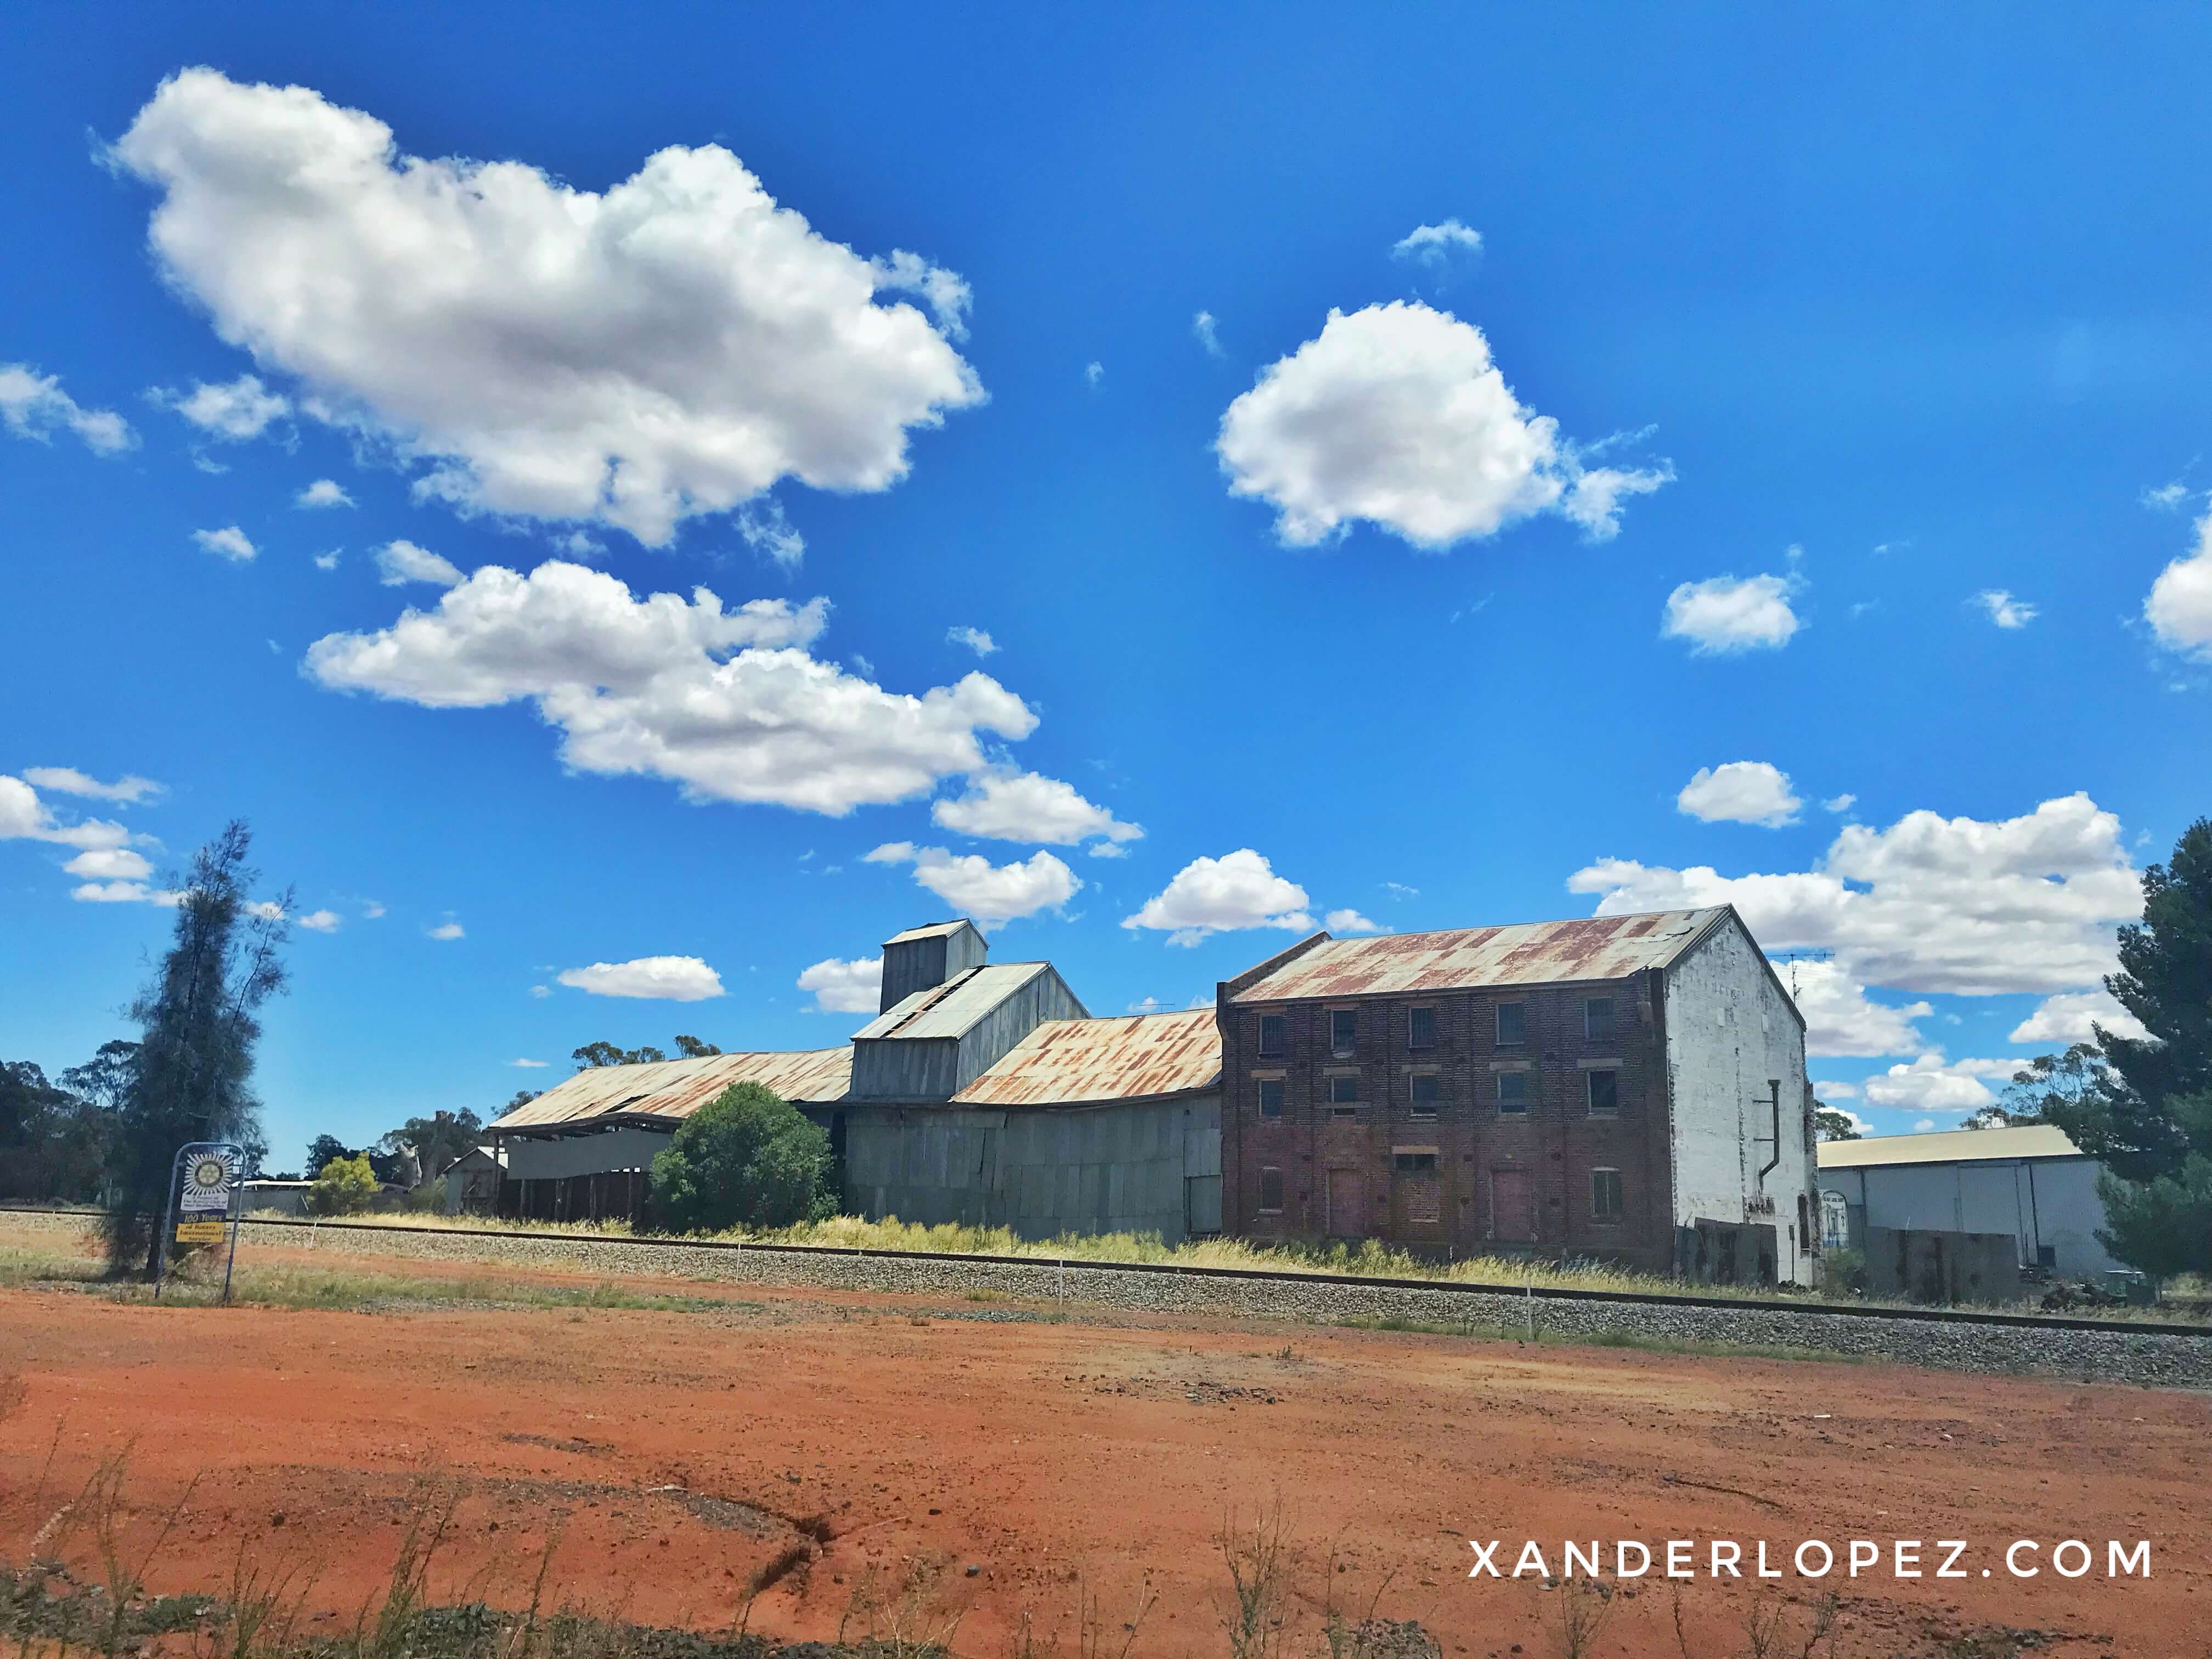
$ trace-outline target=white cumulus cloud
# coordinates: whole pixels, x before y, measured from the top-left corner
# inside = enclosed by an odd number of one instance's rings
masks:
[[[1343,908],[1328,912],[1322,921],[1323,928],[1334,934],[1376,934],[1391,933],[1394,929],[1367,918],[1355,908]]]
[[[987,928],[1062,905],[1085,885],[1066,864],[1048,852],[1039,851],[1027,860],[996,866],[980,855],[958,855],[943,848],[896,842],[882,845],[864,856],[866,862],[912,864],[916,882]]]
[[[125,848],[132,837],[124,825],[112,821],[88,819],[69,825],[58,821],[31,784],[21,778],[0,774],[0,839],[29,839],[71,847],[83,852]]]
[[[1214,933],[1255,928],[1277,928],[1304,933],[1314,928],[1306,890],[1275,873],[1267,858],[1250,848],[1241,848],[1217,859],[1201,856],[1194,860],[1173,878],[1167,886],[1120,924],[1125,928],[1166,931],[1170,944],[1193,947]]]
[[[375,550],[374,556],[380,585],[392,586],[420,582],[452,588],[465,580],[462,572],[445,557],[410,541],[399,538]]]
[[[126,775],[111,784],[102,782],[74,768],[33,767],[23,769],[22,778],[40,789],[126,804],[135,804],[158,798],[166,793],[166,787],[154,781],[134,775]]]
[[[192,540],[204,551],[235,562],[247,562],[256,559],[258,550],[239,526],[234,525],[217,529],[193,531]]]
[[[2008,1042],[2048,1044],[2057,1047],[2095,1042],[2094,1026],[2100,1024],[2118,1037],[2140,1041],[2150,1035],[2145,1026],[2105,989],[2058,994],[2045,998],[2029,1017],[2008,1033]]]
[[[427,930],[427,936],[434,940],[447,942],[461,939],[465,937],[465,931],[462,925],[454,921],[448,921]]]
[[[334,480],[325,478],[313,481],[300,491],[294,499],[294,506],[304,509],[319,509],[355,506],[354,501],[347,491]]]
[[[112,150],[115,163],[160,192],[149,234],[165,275],[264,371],[295,377],[303,413],[377,439],[421,471],[416,490],[464,509],[609,524],[659,545],[686,516],[728,511],[789,476],[820,489],[880,491],[908,471],[909,432],[984,398],[975,374],[950,343],[969,297],[960,278],[902,250],[876,263],[820,234],[720,146],[664,148],[605,193],[574,189],[526,162],[422,158],[402,152],[386,123],[302,88],[240,83],[210,68],[191,68],[166,80]],[[936,309],[935,321],[909,303],[878,297],[907,291]]]
[[[1927,1046],[1912,1021],[1932,1014],[1932,1005],[1920,1000],[1899,1007],[1879,1003],[1868,997],[1866,988],[1836,961],[1802,960],[1777,964],[1777,970],[1807,1021],[1806,1045],[1808,1056],[1870,1057],[1921,1053]]]
[[[1276,535],[1289,546],[1313,546],[1364,519],[1422,549],[1437,551],[1539,513],[1563,509],[1595,541],[1616,532],[1620,497],[1663,483],[1667,471],[1586,472],[1573,446],[1559,439],[1555,422],[1521,405],[1493,362],[1480,329],[1420,303],[1390,302],[1347,314],[1332,309],[1320,335],[1262,371],[1253,388],[1233,401],[1222,418],[1216,449],[1233,495],[1262,500],[1277,508]]]
[[[1869,1105],[1923,1111],[1957,1111],[1967,1114],[1992,1103],[1995,1097],[1984,1079],[2008,1079],[2027,1063],[2021,1059],[1965,1059],[1947,1061],[1940,1054],[1929,1053],[1864,1080],[1864,1097]]]
[[[617,963],[600,963],[561,971],[556,977],[562,985],[601,996],[690,1002],[719,997],[726,994],[718,973],[698,957],[659,955]]]
[[[750,549],[768,558],[786,571],[795,571],[803,561],[805,545],[803,535],[789,523],[781,504],[770,497],[741,506],[735,520],[741,537]]]
[[[516,1058],[506,1063],[511,1067],[533,1069],[543,1069],[547,1067],[550,1062],[531,1058]]]
[[[2038,607],[2019,599],[2007,589],[1989,589],[1975,594],[1972,603],[1980,608],[1998,629],[2010,630],[2023,629],[2038,616]]]
[[[963,794],[933,802],[932,818],[943,828],[977,837],[1071,846],[1093,837],[1103,837],[1109,847],[1139,839],[1145,834],[1140,825],[1118,821],[1109,810],[1092,804],[1066,782],[1007,768],[994,768],[971,776]]]
[[[1778,828],[1795,822],[1802,803],[1795,793],[1788,775],[1766,762],[1737,761],[1711,769],[1701,767],[1677,796],[1678,811],[1706,822],[1735,822]]]
[[[58,377],[42,375],[26,363],[0,363],[0,424],[15,436],[46,442],[55,429],[69,430],[97,454],[112,455],[133,448],[138,441],[131,426],[116,412],[84,408],[62,389]]]
[[[1471,256],[1481,251],[1481,234],[1461,222],[1456,217],[1448,217],[1437,224],[1422,224],[1394,244],[1390,252],[1395,258],[1414,261],[1434,268],[1442,266],[1455,257]]]
[[[1833,814],[1841,814],[1848,811],[1856,805],[1857,799],[1855,793],[1845,793],[1823,799],[1820,803],[1823,811]]]
[[[95,848],[78,854],[64,866],[65,873],[94,880],[131,882],[143,881],[152,873],[152,865],[143,855],[127,848]]]
[[[1194,315],[1192,325],[1193,335],[1208,356],[1218,357],[1224,355],[1218,337],[1217,320],[1211,311],[1201,309]]]
[[[880,1002],[883,960],[879,957],[845,961],[832,957],[805,968],[796,980],[797,988],[814,994],[816,1012],[876,1013]]]
[[[979,672],[919,696],[891,693],[805,652],[826,625],[827,602],[753,601],[728,612],[710,590],[638,599],[614,576],[557,560],[523,575],[498,566],[479,568],[426,613],[410,610],[386,630],[325,636],[308,650],[307,671],[325,685],[446,708],[484,707],[527,698],[562,736],[562,757],[570,768],[603,775],[651,775],[678,781],[692,798],[773,803],[841,817],[856,805],[891,801],[928,792],[940,779],[986,769],[979,731],[1018,739],[1034,731],[1037,717],[1012,693]]]
[[[2196,660],[2212,661],[2212,514],[2196,521],[2196,544],[2192,551],[2171,562],[2156,578],[2143,606],[2143,615],[2160,642],[2169,649]]]
[[[189,395],[161,391],[151,395],[155,405],[169,409],[211,437],[225,442],[240,442],[256,438],[276,421],[291,413],[290,399],[266,387],[257,375],[247,374],[231,382],[218,384],[198,382]]]
[[[1742,580],[1729,574],[1679,585],[1669,595],[1664,611],[1662,635],[1689,641],[1696,654],[1725,654],[1783,647],[1802,625],[1790,605],[1796,585],[1790,578],[1765,573]]]
[[[972,650],[980,657],[987,657],[1000,648],[988,631],[964,625],[947,629],[946,638],[948,642],[962,646]]]

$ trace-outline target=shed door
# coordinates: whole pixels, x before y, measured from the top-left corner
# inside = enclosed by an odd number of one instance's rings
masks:
[[[1331,1167],[1325,1171],[1326,1231],[1329,1236],[1342,1238],[1364,1237],[1368,1231],[1366,1182],[1359,1169],[1349,1167]]]
[[[1492,1226],[1492,1237],[1498,1242],[1531,1243],[1536,1239],[1534,1179],[1530,1172],[1516,1170],[1493,1170],[1491,1174]]]

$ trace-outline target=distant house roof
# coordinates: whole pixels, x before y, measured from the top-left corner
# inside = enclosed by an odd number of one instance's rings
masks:
[[[947,937],[964,928],[972,928],[974,923],[964,918],[957,918],[950,921],[903,930],[885,942],[887,945],[912,942],[935,937]]]
[[[1221,1066],[1221,1042],[1213,1011],[1209,1009],[1131,1017],[1047,1021],[952,1098],[952,1104],[1006,1108],[1103,1103],[1194,1091],[1218,1085]]]
[[[848,1047],[815,1051],[742,1053],[636,1065],[587,1068],[496,1120],[489,1128],[495,1133],[566,1127],[602,1126],[636,1120],[669,1123],[680,1121],[736,1083],[758,1082],[794,1103],[825,1103],[843,1098],[850,1088],[851,1052]]]
[[[1894,1165],[2085,1157],[2060,1128],[2047,1124],[2023,1127],[1903,1134],[1822,1142],[1816,1148],[1818,1165],[1821,1170]]]
[[[1425,933],[1329,939],[1301,952],[1233,995],[1237,1003],[1619,979],[1639,971],[1668,965],[1730,913],[1727,906]]]
[[[910,994],[854,1034],[854,1040],[957,1038],[964,1035],[1012,994],[1042,974],[1052,971],[1048,963],[1035,962],[984,965],[967,969],[939,984]]]

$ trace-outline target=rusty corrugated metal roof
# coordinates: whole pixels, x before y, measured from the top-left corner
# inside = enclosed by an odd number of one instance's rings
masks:
[[[850,1088],[851,1049],[846,1047],[816,1051],[740,1053],[638,1065],[587,1068],[493,1122],[489,1129],[499,1132],[646,1118],[679,1121],[737,1082],[758,1082],[798,1104],[823,1103],[844,1098]]]
[[[1051,968],[1048,963],[993,963],[963,970],[939,985],[913,993],[855,1033],[854,1040],[959,1038],[1008,997]]]
[[[1726,912],[1723,907],[1425,933],[1325,940],[1237,994],[1232,1000],[1241,1003],[1621,978],[1640,970],[1667,965]]]
[[[1211,1007],[1194,1011],[1119,1018],[1047,1021],[952,1099],[954,1104],[1000,1107],[1043,1106],[1129,1099],[1206,1089],[1218,1082],[1222,1043]]]

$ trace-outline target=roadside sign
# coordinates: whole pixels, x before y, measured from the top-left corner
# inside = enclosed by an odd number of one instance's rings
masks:
[[[169,1245],[229,1244],[225,1267],[223,1300],[228,1303],[238,1224],[237,1211],[245,1166],[243,1148],[228,1142],[191,1143],[179,1148],[173,1163],[167,1206],[156,1246],[155,1293],[159,1299]]]
[[[232,1162],[220,1152],[210,1152],[193,1154],[185,1164],[184,1184],[179,1200],[179,1208],[189,1212],[218,1211],[227,1212],[230,1206]]]
[[[184,1220],[178,1223],[174,1231],[174,1240],[179,1243],[222,1243],[228,1226],[223,1218],[210,1220]]]

